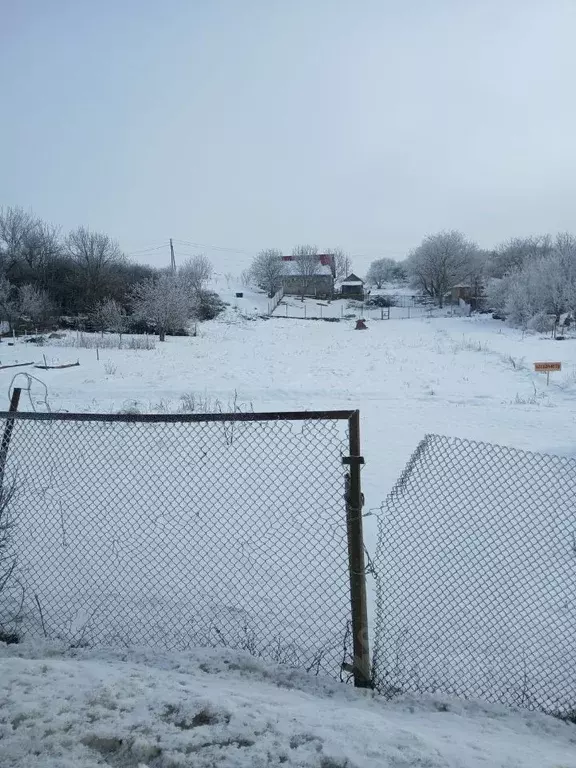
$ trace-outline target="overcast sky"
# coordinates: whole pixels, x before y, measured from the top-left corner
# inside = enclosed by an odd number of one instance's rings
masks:
[[[447,228],[459,228],[485,247],[512,235],[576,228],[576,45],[576,1],[570,0],[207,0],[1,0],[0,63],[2,78],[0,133],[0,204],[23,205],[66,229],[82,223],[115,236],[128,253],[153,247],[170,238],[252,252],[269,246],[287,250],[300,242],[344,246],[363,263],[379,256],[403,257],[425,234]]]

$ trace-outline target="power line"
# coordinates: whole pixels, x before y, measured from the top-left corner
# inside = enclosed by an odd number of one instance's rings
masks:
[[[204,249],[216,251],[249,256],[253,256],[257,255],[257,251],[248,251],[241,248],[235,248],[195,242],[177,238],[173,238],[173,243],[199,249]],[[400,249],[390,249],[382,248],[371,254],[355,253],[350,253],[350,258],[378,259],[386,255],[403,258],[407,252]],[[169,243],[164,243],[157,246],[152,246],[148,248],[129,252],[125,255],[132,256],[143,255],[170,247]],[[182,253],[182,255],[193,256],[197,254],[191,253]]]
[[[125,255],[131,256],[129,255],[140,255],[159,250],[166,247],[166,243],[161,245],[157,246],[139,250],[129,252]]]
[[[249,251],[227,247],[222,246],[218,246],[193,242],[174,238],[174,242],[188,246],[196,248],[202,248],[219,251],[236,253],[246,255],[252,256],[256,255],[256,251]]]

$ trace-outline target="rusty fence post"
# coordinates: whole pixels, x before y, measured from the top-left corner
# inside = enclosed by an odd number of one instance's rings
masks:
[[[364,460],[361,455],[360,438],[360,411],[355,411],[349,419],[349,456],[343,458],[343,463],[350,465],[346,485],[347,529],[353,644],[354,657],[352,670],[355,687],[372,687],[369,643],[363,527],[362,515],[363,497],[361,490],[360,470]]]
[[[15,420],[8,417],[6,420],[2,441],[0,445],[0,492],[3,485],[7,456]],[[21,393],[21,388],[14,388],[13,390],[9,407],[9,413],[17,412]]]

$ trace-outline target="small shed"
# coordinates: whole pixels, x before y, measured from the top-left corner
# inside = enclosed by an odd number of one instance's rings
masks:
[[[364,281],[352,272],[341,284],[341,293],[343,298],[351,298],[363,300],[364,298]]]

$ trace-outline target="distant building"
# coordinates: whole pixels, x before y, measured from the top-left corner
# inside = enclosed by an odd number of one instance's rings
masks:
[[[364,281],[352,272],[341,284],[341,293],[343,298],[350,298],[364,300]]]
[[[282,258],[285,263],[285,273],[283,277],[283,289],[285,295],[291,295],[329,299],[333,297],[335,274],[333,254],[317,254],[318,263],[313,274],[305,274],[306,270],[302,270],[296,256],[283,256]]]

